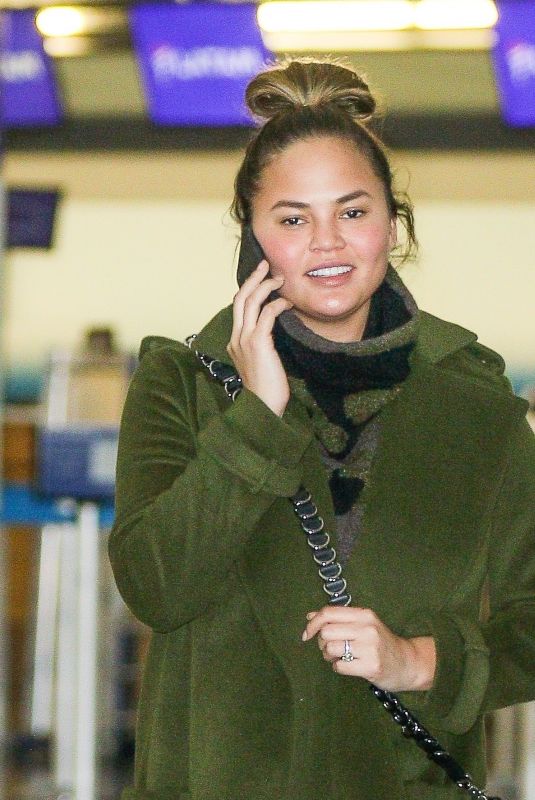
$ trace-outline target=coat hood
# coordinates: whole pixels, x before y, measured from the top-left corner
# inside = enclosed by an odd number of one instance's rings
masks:
[[[458,325],[441,319],[425,312],[421,311],[419,330],[416,347],[417,354],[431,363],[437,363],[449,356],[477,342],[476,334]],[[195,349],[207,353],[211,356],[225,362],[231,361],[226,349],[230,337],[232,326],[232,305],[229,305],[216,314],[201,331],[195,339]],[[173,340],[155,336],[150,336],[143,339],[140,351],[140,358],[148,351],[166,344],[171,344]],[[497,354],[493,353],[494,357],[501,360]]]

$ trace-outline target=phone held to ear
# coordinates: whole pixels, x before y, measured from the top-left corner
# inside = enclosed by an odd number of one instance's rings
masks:
[[[261,247],[254,234],[250,225],[243,225],[242,231],[237,269],[237,283],[241,287],[244,282],[258,266],[260,262],[265,259],[265,255]],[[277,291],[272,291],[266,300],[263,305],[272,301],[280,296]],[[266,277],[272,277],[269,271]]]
[[[240,287],[244,282],[252,273],[265,256],[260,245],[255,237],[251,225],[244,225],[242,228],[241,240],[237,268],[237,282]]]

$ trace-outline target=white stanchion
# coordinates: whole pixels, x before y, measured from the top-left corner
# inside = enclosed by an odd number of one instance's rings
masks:
[[[509,783],[514,780],[514,764],[516,745],[516,707],[512,706],[495,712],[496,728],[496,733],[494,743],[494,760],[496,772],[501,780]]]
[[[74,800],[94,800],[95,794],[96,760],[96,687],[97,641],[98,571],[99,539],[99,517],[98,506],[93,503],[82,503],[78,523],[78,560],[79,568],[78,603],[77,694],[76,703],[77,713],[76,728]]]
[[[59,587],[59,572],[62,530],[62,526],[49,524],[42,528],[40,536],[39,570],[33,666],[30,728],[32,735],[39,737],[50,735],[53,727],[54,671],[56,645],[56,628]]]
[[[520,800],[532,800],[535,796],[535,702],[522,705],[522,724],[521,747],[522,755],[521,762],[522,766],[520,778]]]
[[[6,631],[7,627],[6,620],[6,610],[7,604],[6,600],[7,550],[5,530],[0,527],[0,800],[7,800],[7,778],[6,761],[7,739],[7,697],[8,693],[7,680],[7,661],[6,644],[7,640]]]
[[[58,607],[57,658],[55,720],[54,779],[57,786],[62,790],[70,791],[74,788],[75,774],[76,690],[77,682],[77,671],[76,656],[78,640],[77,629],[78,573],[77,527],[73,524],[63,524],[61,528],[60,571]]]

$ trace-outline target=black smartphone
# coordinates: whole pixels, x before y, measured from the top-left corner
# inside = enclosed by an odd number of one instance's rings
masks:
[[[260,245],[255,237],[251,225],[243,225],[242,230],[240,246],[237,269],[237,281],[240,288],[243,283],[252,273],[257,267],[260,262],[265,256]]]

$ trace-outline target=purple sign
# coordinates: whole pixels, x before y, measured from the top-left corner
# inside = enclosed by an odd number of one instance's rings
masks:
[[[0,12],[0,122],[5,128],[38,125],[52,125],[58,123],[61,117],[61,111],[50,61],[44,50],[42,40],[35,26],[35,10],[14,10]]]
[[[256,5],[247,3],[235,5],[193,3],[185,5],[150,4],[131,7],[129,15],[133,38],[145,91],[149,114],[154,122],[163,125],[190,126],[215,126],[252,124],[245,108],[244,93],[246,85],[272,55],[264,46],[256,19]]]
[[[496,28],[496,40],[493,55],[503,117],[510,126],[520,127],[535,126],[535,0],[498,0],[499,19]]]

